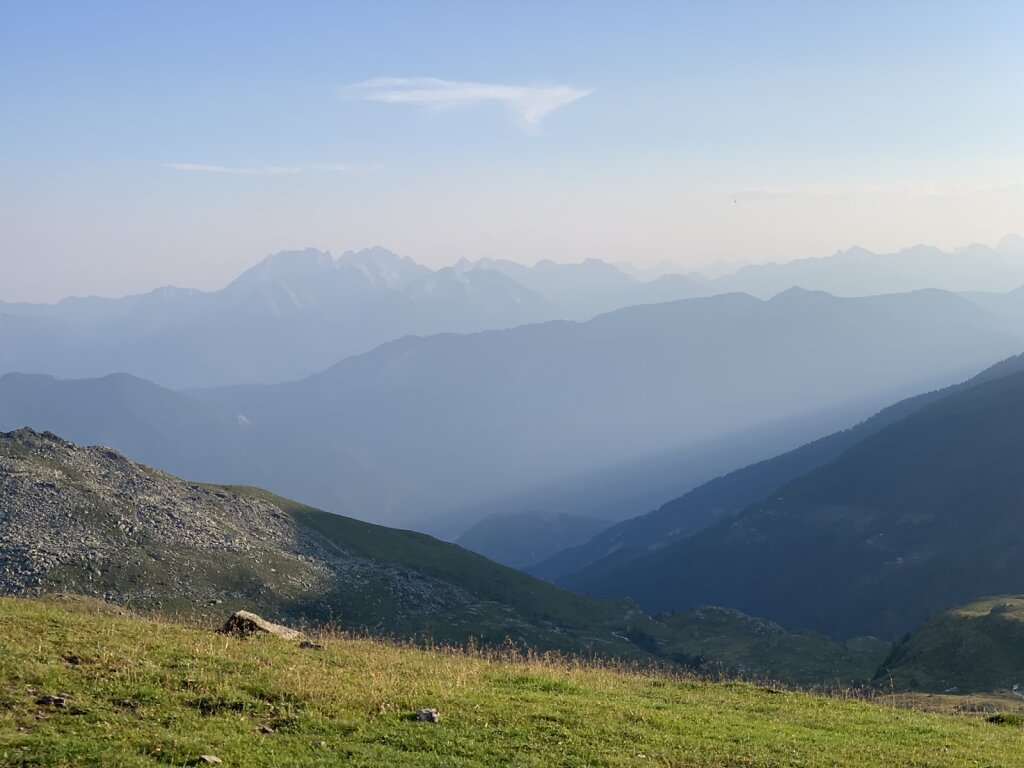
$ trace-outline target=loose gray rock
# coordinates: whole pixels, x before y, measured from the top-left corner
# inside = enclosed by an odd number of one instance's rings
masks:
[[[437,709],[431,708],[425,708],[417,711],[415,720],[435,723],[440,721],[440,715]]]
[[[199,761],[203,763],[210,764],[222,764],[223,761],[218,757],[214,755],[205,754],[198,757]]]
[[[259,633],[268,633],[289,640],[296,640],[302,638],[302,633],[284,626],[267,621],[257,614],[246,611],[239,611],[232,614],[220,631],[221,633],[238,636],[248,636]]]

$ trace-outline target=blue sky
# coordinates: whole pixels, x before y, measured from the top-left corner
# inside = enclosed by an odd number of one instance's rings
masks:
[[[437,267],[464,257],[577,260],[590,256],[645,265],[667,259],[685,266],[823,255],[856,244],[882,251],[925,242],[950,247],[1024,230],[1024,3],[1014,2],[706,2],[597,3],[127,3],[8,3],[0,27],[0,154],[0,299],[51,300],[70,293],[114,295],[167,283],[214,288],[274,250],[312,246],[339,251],[378,243]]]

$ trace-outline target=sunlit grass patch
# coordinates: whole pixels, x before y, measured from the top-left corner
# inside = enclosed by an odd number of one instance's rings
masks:
[[[315,638],[321,650],[270,637],[232,638],[203,627],[118,615],[89,602],[65,603],[3,599],[0,610],[0,766],[150,766],[195,764],[201,754],[217,755],[227,765],[264,766],[640,766],[710,766],[1019,765],[1019,729],[971,717],[930,714],[740,682],[715,682],[697,677],[547,655],[524,656],[512,651],[469,651],[448,647],[430,649],[324,633]],[[428,706],[441,712],[439,723],[417,722],[414,712]],[[64,705],[38,703],[46,695],[63,697]]]

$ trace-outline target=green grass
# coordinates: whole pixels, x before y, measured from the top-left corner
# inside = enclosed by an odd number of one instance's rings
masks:
[[[326,541],[342,550],[380,563],[404,568],[465,590],[475,598],[473,603],[439,613],[427,620],[420,615],[404,621],[388,614],[388,606],[395,603],[389,584],[366,584],[356,592],[348,589],[318,596],[321,602],[340,610],[333,616],[349,627],[367,628],[404,638],[415,637],[462,644],[472,639],[487,645],[497,645],[512,637],[521,647],[647,659],[664,654],[661,648],[642,649],[623,637],[630,626],[638,626],[664,644],[672,633],[648,618],[631,600],[593,600],[493,562],[477,554],[417,532],[388,528],[321,511],[257,488],[242,486],[223,486],[234,493],[256,497],[272,503]],[[306,609],[304,617],[314,622],[328,618],[325,613]]]
[[[709,671],[760,679],[774,679],[801,686],[847,685],[856,682],[865,683],[870,680],[891,649],[890,644],[869,636],[839,642],[808,631],[788,631],[773,622],[748,616],[738,611],[716,607],[705,607],[685,613],[661,615],[657,619],[673,631],[671,643],[665,651],[668,657]]]
[[[258,497],[271,502],[326,538],[351,552],[377,561],[391,563],[410,568],[447,582],[466,586],[483,599],[511,606],[519,613],[530,618],[557,620],[562,626],[585,627],[600,625],[610,620],[621,621],[621,614],[633,605],[627,601],[597,601],[580,596],[510,568],[499,567],[482,556],[460,548],[461,557],[452,557],[452,546],[424,534],[406,530],[390,529],[338,515],[333,515],[256,488],[237,486],[228,486],[234,492]]]
[[[0,766],[162,766],[195,764],[200,754],[215,754],[228,766],[586,766],[1010,766],[1023,764],[1020,727],[974,718],[929,714],[737,683],[715,683],[550,659],[514,660],[395,646],[363,639],[323,637],[324,650],[308,650],[275,638],[232,639],[204,628],[118,615],[102,604],[4,599],[0,601]],[[437,707],[443,718],[438,724],[415,722],[410,716],[420,707]],[[36,703],[43,694],[68,694],[66,708]]]
[[[1003,595],[983,598],[934,614],[899,644],[883,664],[881,677],[891,676],[898,689],[939,692],[956,687],[961,693],[998,692],[1008,695],[1014,683],[1024,686],[1024,595]]]

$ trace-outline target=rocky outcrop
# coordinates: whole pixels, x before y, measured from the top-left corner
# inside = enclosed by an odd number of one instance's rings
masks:
[[[131,461],[107,447],[81,447],[52,434],[23,429],[0,435],[0,594],[31,595],[54,591],[82,594],[141,608],[191,612],[198,607],[237,607],[259,604],[279,618],[329,617],[350,619],[354,603],[363,613],[356,617],[362,626],[386,628],[416,623],[416,618],[473,603],[473,598],[460,588],[404,567],[355,555],[297,520],[266,495],[251,489],[196,484]],[[364,595],[387,596],[368,601]]]
[[[622,634],[638,620],[632,608],[590,601],[492,563],[461,548],[416,533],[386,528],[317,510],[254,488],[193,483],[137,463],[107,448],[78,446],[52,434],[25,429],[0,435],[0,594],[24,595],[57,592],[93,597],[128,608],[221,623],[226,614],[255,607],[270,621],[292,626],[320,626],[427,641],[492,644],[515,643],[520,647],[628,657],[638,649]],[[310,642],[302,653],[322,650]]]

